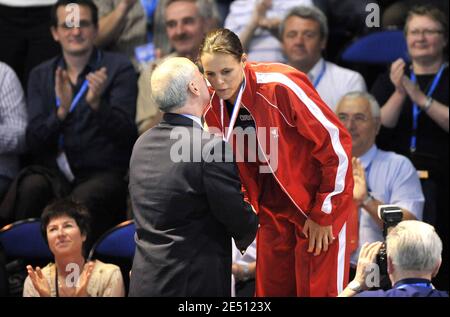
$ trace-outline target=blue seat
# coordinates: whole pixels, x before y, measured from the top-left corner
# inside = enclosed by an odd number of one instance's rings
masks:
[[[39,219],[33,219],[28,219],[15,222],[0,229],[0,241],[8,258],[46,259],[51,260],[53,256],[41,232],[41,223]]]
[[[135,241],[134,237],[135,233],[135,225],[133,220],[128,220],[118,225],[111,229],[101,236],[97,242],[95,243],[90,252],[88,258],[92,260],[100,256],[133,259],[135,250]]]
[[[357,40],[345,49],[341,57],[343,61],[359,63],[378,64],[387,64],[392,62],[401,57],[406,61],[410,61],[408,54],[406,42],[403,31],[394,31],[391,30],[387,31],[382,31],[369,34]]]

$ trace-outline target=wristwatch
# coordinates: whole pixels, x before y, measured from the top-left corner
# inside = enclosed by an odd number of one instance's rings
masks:
[[[367,206],[367,205],[370,201],[374,200],[374,198],[370,192],[368,192],[367,196],[362,203],[363,206]]]
[[[361,283],[355,280],[354,280],[350,282],[347,287],[353,291],[357,293],[361,292],[362,291],[362,287]]]

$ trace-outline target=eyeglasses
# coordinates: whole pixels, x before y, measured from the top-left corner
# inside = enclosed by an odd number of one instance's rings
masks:
[[[340,120],[342,123],[346,123],[350,121],[354,121],[354,123],[359,124],[361,124],[366,122],[370,119],[365,116],[366,115],[361,114],[357,114],[353,116],[350,116],[346,114],[338,114],[338,116]]]
[[[412,29],[414,30],[409,30],[408,33],[411,36],[416,37],[424,35],[424,36],[429,37],[435,36],[443,33],[443,30],[431,29],[425,29],[421,30],[417,29]]]
[[[93,24],[93,22],[92,21],[84,20],[80,20],[79,23],[72,22],[70,23],[65,22],[58,25],[61,28],[66,31],[71,30],[76,28],[85,29],[86,29],[92,26]]]

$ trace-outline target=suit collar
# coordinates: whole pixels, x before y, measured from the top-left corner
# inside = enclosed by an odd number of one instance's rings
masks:
[[[202,127],[197,123],[193,120],[187,117],[180,114],[170,113],[164,113],[162,122],[164,122],[171,125],[196,127],[202,129]]]

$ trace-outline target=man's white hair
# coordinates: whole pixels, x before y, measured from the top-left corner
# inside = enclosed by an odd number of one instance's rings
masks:
[[[361,91],[351,91],[353,92],[349,92],[342,97],[339,103],[343,101],[345,99],[351,99],[349,100],[360,98],[366,99],[369,102],[371,110],[372,116],[374,118],[380,118],[380,107],[378,102],[377,101],[374,96],[367,92]]]
[[[162,63],[153,71],[151,79],[151,90],[152,96],[162,112],[166,112],[183,107],[187,100],[189,92],[188,87],[189,83],[193,80],[196,71],[196,67],[189,59],[181,57],[174,57],[166,60]]]
[[[390,231],[386,239],[386,248],[387,254],[391,259],[395,267],[401,271],[410,271],[433,272],[441,260],[442,247],[442,243],[433,226],[423,222],[415,220],[407,220],[401,222]]]

